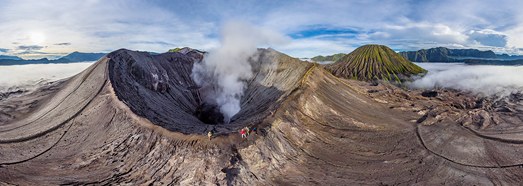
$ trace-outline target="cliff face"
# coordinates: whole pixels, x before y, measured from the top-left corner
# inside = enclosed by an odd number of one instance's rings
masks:
[[[328,65],[325,67],[336,76],[349,79],[354,79],[367,81],[372,80],[402,81],[410,77],[410,76],[426,72],[425,70],[402,57],[388,47],[381,45],[365,45],[344,56],[333,64]]]
[[[483,59],[487,58],[494,59],[499,58],[494,52],[489,50],[487,51],[482,51],[475,49],[450,49],[443,47],[436,47],[438,48],[424,49],[416,51],[400,52],[399,54],[411,61],[416,62],[462,62],[466,59],[475,58],[483,58]]]
[[[275,51],[261,49],[259,60],[253,61],[256,76],[250,80],[242,101],[242,109],[237,115],[235,121],[228,124],[205,123],[193,114],[196,107],[199,93],[188,76],[188,69],[203,56],[197,52],[158,54],[119,50],[106,56],[81,73],[69,79],[31,93],[0,101],[0,185],[90,185],[328,185],[413,185],[458,184],[473,185],[491,184],[516,185],[522,182],[523,162],[519,153],[523,148],[521,95],[499,100],[480,99],[460,92],[443,90],[434,98],[422,97],[420,91],[406,91],[385,82],[372,86],[366,82],[337,78],[320,66],[300,61]],[[252,134],[243,140],[235,129],[245,126],[257,127],[258,134]],[[212,128],[218,131],[211,141],[204,132]]]

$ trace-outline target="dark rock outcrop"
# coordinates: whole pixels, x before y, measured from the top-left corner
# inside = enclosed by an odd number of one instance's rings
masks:
[[[424,91],[420,94],[424,97],[436,97],[438,94],[438,92],[433,90],[427,90],[425,91]]]

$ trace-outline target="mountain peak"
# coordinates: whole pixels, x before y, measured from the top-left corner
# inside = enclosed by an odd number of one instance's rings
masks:
[[[105,55],[105,53],[84,53],[76,51],[73,52],[61,58],[57,60],[60,60],[58,61],[72,62],[91,61],[95,61],[99,59]]]
[[[372,80],[379,79],[399,82],[413,75],[426,72],[425,70],[402,57],[398,54],[388,47],[383,45],[372,44],[370,45],[365,45],[358,48],[340,59],[333,64],[327,65],[327,69],[331,71],[335,75],[342,78],[363,80],[367,81]]]

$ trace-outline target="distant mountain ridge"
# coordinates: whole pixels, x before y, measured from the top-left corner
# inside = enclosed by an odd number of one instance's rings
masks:
[[[12,60],[21,60],[23,59],[17,56],[2,55],[0,55],[0,60],[5,60],[3,59]]]
[[[58,59],[59,60],[72,62],[91,61],[95,61],[99,59],[105,55],[105,53],[86,53],[78,52],[74,52]]]
[[[475,59],[467,59],[463,62],[466,64],[471,65],[497,65],[514,66],[518,66],[523,65],[523,59],[511,60],[493,60]]]
[[[28,60],[20,58],[16,56],[9,56],[5,58],[0,57],[0,66],[7,65],[16,65],[35,64],[39,64],[60,63],[71,63],[89,61],[95,61],[107,54],[103,53],[90,53],[74,52],[69,54],[58,59],[52,60],[45,58]]]
[[[312,61],[320,62],[327,61],[333,61],[333,62],[338,60],[342,58],[342,57],[346,55],[345,53],[337,53],[339,54],[335,54],[326,56],[319,55],[311,58]]]
[[[481,51],[477,49],[451,49],[443,47],[438,47],[436,48],[424,49],[416,51],[412,51],[400,52],[399,54],[411,61],[416,62],[464,62],[471,59],[482,60],[510,60],[523,59],[523,56],[512,56],[505,54],[497,54],[490,50],[485,51]]]

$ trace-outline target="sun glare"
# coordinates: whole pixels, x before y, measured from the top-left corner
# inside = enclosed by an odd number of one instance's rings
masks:
[[[46,38],[44,34],[39,32],[34,32],[30,33],[30,39],[33,45],[34,44],[42,44],[44,43]]]

